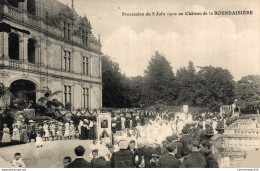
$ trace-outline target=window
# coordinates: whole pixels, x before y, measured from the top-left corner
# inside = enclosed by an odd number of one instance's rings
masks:
[[[82,45],[85,46],[85,33],[83,29],[82,32]]]
[[[64,70],[70,72],[71,70],[71,52],[67,51],[64,51]]]
[[[71,101],[72,97],[71,99],[72,95],[71,86],[64,86],[64,100],[65,104],[66,104],[70,103],[71,105],[72,99]]]
[[[82,71],[83,75],[89,75],[89,58],[87,57],[83,57],[82,66]]]
[[[88,46],[88,32],[86,32],[83,30],[82,31],[81,33],[82,43],[83,46]]]
[[[64,22],[63,29],[63,34],[64,38],[69,39],[71,38],[71,34],[70,36],[71,32],[70,25],[71,24]]]
[[[84,109],[89,108],[89,88],[83,88],[83,107]]]

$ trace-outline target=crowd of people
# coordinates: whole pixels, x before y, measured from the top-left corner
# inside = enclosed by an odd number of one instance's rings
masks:
[[[212,126],[212,122],[207,123],[199,121],[185,124],[178,114],[170,113],[164,113],[132,111],[128,112],[118,111],[114,111],[111,115],[111,120],[112,140],[110,143],[102,140],[107,136],[105,134],[101,139],[97,139],[97,127],[96,118],[80,118],[78,124],[69,119],[63,123],[58,121],[44,121],[43,124],[39,124],[36,130],[35,122],[31,119],[28,125],[22,120],[12,125],[12,135],[6,124],[4,125],[2,143],[7,142],[12,140],[16,141],[31,142],[32,138],[36,140],[35,147],[43,147],[43,141],[55,140],[70,139],[93,140],[93,144],[90,148],[90,155],[91,161],[86,161],[84,156],[85,152],[85,148],[81,146],[75,148],[75,153],[78,157],[73,161],[69,155],[63,158],[64,167],[73,168],[87,167],[88,168],[105,168],[109,167],[114,168],[176,168],[180,167],[191,168],[215,168],[219,166],[211,151],[212,144],[209,137],[206,134],[208,127]],[[20,154],[14,157],[21,163]],[[186,120],[190,115],[185,114]],[[211,131],[212,135],[215,133]]]

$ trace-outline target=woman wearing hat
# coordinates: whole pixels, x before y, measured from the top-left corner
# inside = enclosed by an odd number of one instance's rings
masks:
[[[20,133],[18,127],[17,123],[16,125],[15,123],[14,126],[12,138],[13,141],[20,141]]]
[[[73,121],[70,121],[70,125],[69,129],[70,133],[70,140],[72,137],[76,137],[76,132],[75,128],[74,123]]]
[[[27,143],[28,141],[27,130],[27,126],[24,122],[24,121],[23,119],[20,127],[20,134],[21,142]]]
[[[2,143],[7,143],[11,142],[10,131],[10,130],[7,126],[7,124],[2,125],[4,126],[3,130]]]
[[[68,139],[69,139],[70,133],[70,125],[68,121],[65,123],[65,132],[64,137]]]
[[[44,134],[45,141],[48,140],[49,142],[49,135],[50,137],[49,131],[49,127],[46,121],[45,121],[43,126]]]
[[[51,133],[52,141],[54,141],[55,133],[56,126],[54,122],[53,121],[49,122],[52,123],[50,125]]]

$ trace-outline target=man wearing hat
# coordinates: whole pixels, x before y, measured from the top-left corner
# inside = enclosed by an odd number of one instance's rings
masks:
[[[210,142],[208,140],[204,140],[200,142],[200,151],[202,155],[203,156],[204,156],[207,162],[207,168],[218,168],[219,166],[211,151],[211,146],[212,146]]]
[[[162,168],[179,168],[180,164],[181,166],[181,161],[176,158],[175,156],[177,152],[177,142],[173,142],[168,145],[167,145],[166,149],[168,153],[168,154],[165,155],[159,158],[159,167]]]
[[[207,163],[205,158],[201,155],[200,148],[199,150],[200,145],[199,141],[193,138],[189,138],[189,140],[187,142],[187,146],[191,152],[191,153],[183,158],[183,161],[180,167],[181,168],[205,168],[207,167]]]
[[[128,142],[124,140],[120,140],[118,144],[120,150],[118,152],[114,152],[112,155],[111,160],[111,167],[114,168],[134,168],[134,155],[131,151],[127,149],[128,147]]]
[[[36,132],[34,122],[33,120],[29,120],[28,131],[27,135],[28,133],[29,142],[31,142],[31,139],[36,139]]]

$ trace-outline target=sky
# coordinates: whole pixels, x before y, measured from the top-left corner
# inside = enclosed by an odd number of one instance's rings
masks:
[[[187,66],[189,61],[193,62],[195,66],[208,66],[221,67],[230,71],[236,81],[243,76],[254,74],[260,74],[260,0],[166,0],[74,0],[74,7],[77,13],[81,16],[86,15],[90,21],[92,26],[92,31],[95,37],[101,36],[102,48],[102,52],[107,55],[120,65],[121,71],[130,77],[134,76],[143,75],[144,71],[147,67],[151,57],[157,50],[165,55],[171,65],[175,74],[178,68]],[[253,15],[237,15],[233,16],[229,15],[199,15],[153,16],[122,16],[122,12],[129,13],[142,13],[153,12],[174,13],[220,11],[239,11],[248,10],[253,11]],[[72,0],[58,0],[71,6]]]

